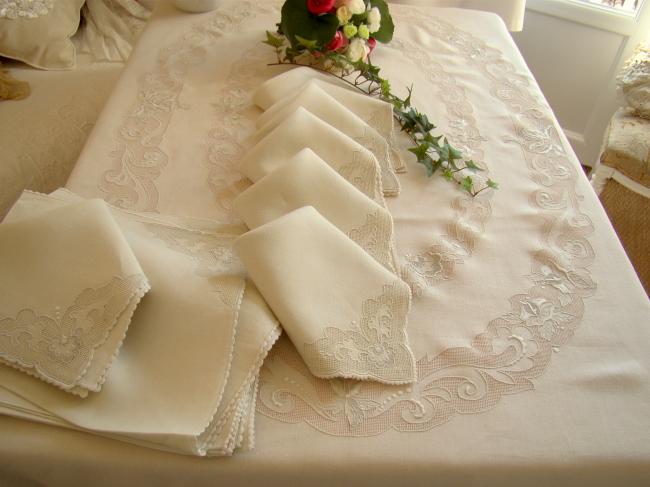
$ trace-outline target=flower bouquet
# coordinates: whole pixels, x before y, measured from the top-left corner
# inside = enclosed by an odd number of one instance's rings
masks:
[[[266,43],[275,49],[278,61],[272,65],[294,65],[307,66],[333,75],[366,94],[377,97],[392,104],[394,116],[401,128],[412,140],[414,144],[409,150],[425,168],[428,177],[438,172],[448,180],[456,183],[474,197],[490,188],[498,188],[497,183],[489,178],[477,188],[472,174],[482,170],[474,161],[463,158],[461,152],[450,144],[446,137],[432,134],[435,128],[426,115],[411,105],[412,87],[407,88],[408,96],[402,99],[392,92],[390,81],[380,76],[380,68],[372,63],[371,56],[378,44],[391,42],[393,36],[394,24],[386,0],[286,0],[281,11],[281,21],[277,25],[277,33],[267,31]]]

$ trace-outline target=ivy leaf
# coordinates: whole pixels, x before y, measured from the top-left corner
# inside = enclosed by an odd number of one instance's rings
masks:
[[[497,182],[491,179],[488,179],[486,184],[487,184],[488,187],[494,189],[498,189],[499,186]]]
[[[391,89],[390,83],[389,81],[385,79],[381,79],[380,84],[381,92],[383,97],[389,97]]]
[[[427,156],[426,157],[422,159],[418,159],[417,163],[423,164],[425,167],[426,173],[428,177],[431,177],[434,173],[437,168],[435,167],[433,159],[430,158],[432,157]]]
[[[449,156],[450,160],[455,160],[462,159],[462,154],[459,150],[452,146],[448,144]]]
[[[317,41],[313,40],[306,39],[298,35],[295,35],[296,39],[299,45],[304,47],[310,50],[310,51],[318,49],[317,48]]]
[[[465,161],[466,168],[476,172],[477,171],[482,171],[483,169],[478,166],[472,159]]]
[[[471,177],[472,176],[467,176],[462,180],[461,184],[462,186],[468,193],[473,194],[473,181]]]
[[[300,47],[300,43],[296,36],[315,41],[317,46],[324,46],[330,42],[339,26],[339,23],[336,15],[329,13],[321,15],[315,15],[310,13],[304,0],[286,0],[281,11],[281,29],[288,39],[294,49]]]
[[[428,151],[430,147],[430,145],[426,143],[422,143],[424,144],[419,144],[418,146],[409,148],[408,151],[413,153],[417,157],[418,161],[418,162],[423,159],[427,157],[428,157]]]
[[[434,136],[430,133],[432,132],[428,132],[423,136],[423,140],[429,143],[433,146],[435,146],[439,145],[439,141],[444,137],[442,136]]]
[[[408,96],[404,99],[403,104],[405,107],[410,107],[411,105],[411,99],[413,88],[413,84],[409,87],[407,87],[408,95]]]
[[[453,181],[453,173],[450,168],[446,168],[442,173],[442,176],[448,181]]]
[[[380,29],[371,35],[378,41],[386,44],[392,40],[394,31],[394,24],[385,0],[370,0],[371,7],[376,7],[380,10],[381,18]]]
[[[266,31],[266,40],[262,42],[276,48],[280,48],[284,43],[284,39],[275,35],[269,31]]]

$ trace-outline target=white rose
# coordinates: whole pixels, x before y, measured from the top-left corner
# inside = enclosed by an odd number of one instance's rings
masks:
[[[364,0],[337,0],[335,3],[335,7],[338,8],[342,6],[347,6],[350,10],[353,15],[361,14],[365,12],[366,9]]]
[[[348,7],[351,11],[355,15],[364,13],[366,9],[365,2],[362,0],[351,0],[348,5]]]
[[[381,13],[377,7],[374,7],[368,12],[367,19],[369,31],[371,33],[377,32],[379,30],[381,21]]]
[[[369,50],[364,40],[359,38],[355,38],[351,40],[346,53],[347,56],[350,61],[355,62],[362,60],[366,61]]]

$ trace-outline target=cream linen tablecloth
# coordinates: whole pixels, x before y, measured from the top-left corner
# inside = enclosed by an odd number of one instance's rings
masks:
[[[182,485],[419,485],[572,486],[647,485],[650,481],[650,312],[647,298],[553,115],[500,19],[494,15],[460,10],[392,7],[397,26],[394,42],[379,47],[374,58],[397,89],[415,83],[414,100],[470,157],[485,164],[502,189],[472,201],[440,178],[429,180],[406,153],[408,172],[400,177],[402,193],[388,202],[395,220],[396,252],[401,274],[415,290],[408,333],[418,365],[419,381],[405,388],[312,379],[285,338],[280,341],[266,360],[260,382],[255,450],[229,459],[203,460],[172,455],[6,417],[0,418],[0,472],[9,485],[131,484]],[[251,90],[280,70],[264,64],[274,60],[274,52],[259,42],[279,18],[279,2],[223,2],[217,11],[202,15],[183,15],[163,2],[141,38],[69,181],[70,188],[87,196],[98,196],[128,208],[232,220],[231,201],[248,183],[236,171],[242,141],[253,132],[258,110],[251,105]]]

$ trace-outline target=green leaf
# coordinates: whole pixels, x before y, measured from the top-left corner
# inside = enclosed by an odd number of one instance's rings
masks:
[[[407,87],[408,95],[406,99],[404,99],[403,104],[406,107],[410,107],[411,105],[411,98],[413,90],[413,84],[409,87]]]
[[[497,189],[499,188],[499,184],[495,181],[491,179],[488,179],[486,185],[487,183],[487,186],[493,189]]]
[[[472,194],[473,192],[473,181],[471,177],[472,176],[467,176],[462,180],[461,184],[464,190],[465,189],[468,193]]]
[[[387,97],[390,95],[391,88],[390,83],[389,81],[385,79],[381,79],[380,84],[382,96]]]
[[[450,145],[448,145],[449,149],[449,156],[451,160],[455,160],[463,158],[462,157],[462,152]]]
[[[450,168],[446,168],[442,173],[442,176],[448,181],[453,181],[453,173]]]
[[[300,43],[296,36],[312,40],[316,42],[317,47],[323,47],[329,43],[334,36],[339,24],[337,17],[329,13],[321,15],[315,15],[310,13],[307,7],[307,2],[303,0],[286,0],[281,11],[281,30],[287,37],[294,48],[300,47]]]
[[[262,42],[276,48],[277,48],[281,47],[284,43],[284,39],[281,37],[277,36],[269,31],[266,31],[266,40]]]
[[[428,177],[431,177],[434,173],[436,169],[435,165],[434,167],[434,162],[431,158],[427,156],[426,158],[416,161],[419,163],[424,165],[425,167],[426,173]]]
[[[477,165],[476,165],[472,159],[465,161],[465,167],[473,171],[480,171],[484,170]]]
[[[383,43],[387,43],[391,41],[394,33],[394,25],[387,3],[383,0],[370,0],[371,7],[378,7],[381,17],[380,30],[370,35],[378,41]]]
[[[428,143],[425,143],[421,144],[417,145],[419,146],[409,148],[408,151],[411,152],[416,155],[416,156],[418,160],[419,161],[429,156],[427,154],[430,147]]]
[[[306,39],[298,35],[296,35],[296,39],[299,44],[300,45],[310,50],[316,50],[317,48],[317,41],[308,39]]]

